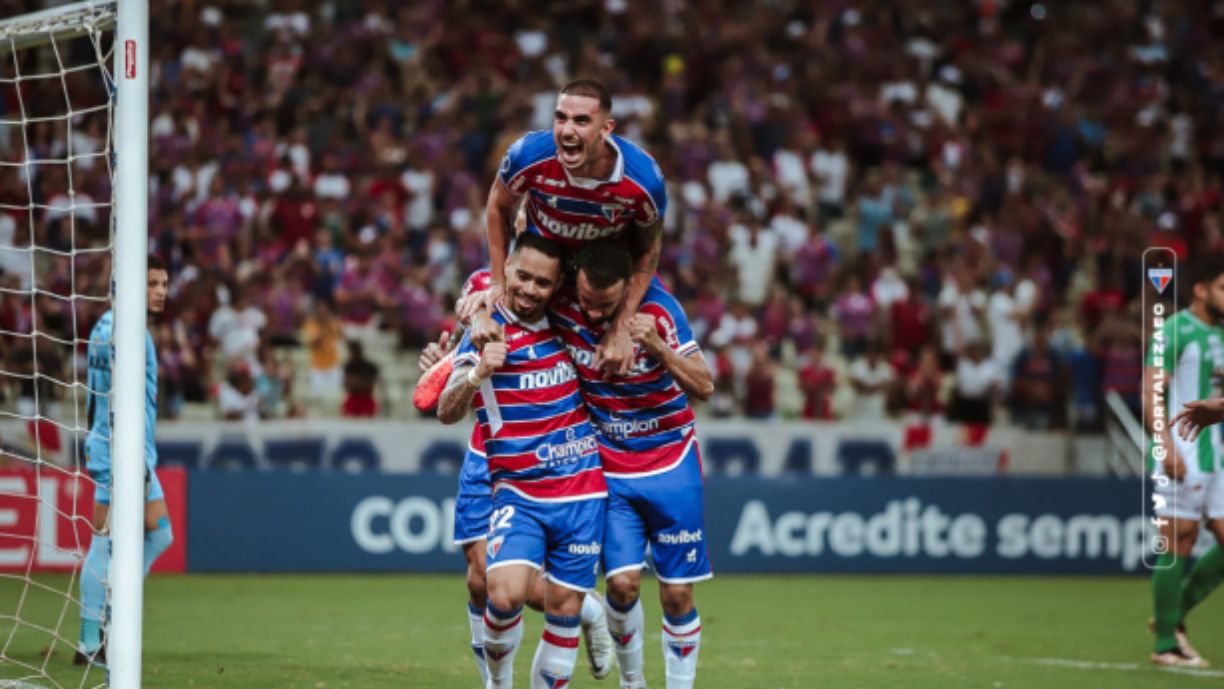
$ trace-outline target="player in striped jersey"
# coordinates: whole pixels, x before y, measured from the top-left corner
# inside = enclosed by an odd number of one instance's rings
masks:
[[[633,346],[629,336],[629,324],[647,290],[657,266],[660,252],[662,218],[666,210],[667,196],[662,171],[652,157],[637,145],[612,133],[616,123],[611,116],[611,94],[598,80],[582,79],[567,83],[558,94],[552,131],[531,131],[508,147],[487,201],[487,227],[493,282],[485,301],[490,310],[504,292],[503,271],[512,231],[512,220],[520,200],[526,212],[527,232],[544,235],[574,249],[591,241],[613,237],[624,238],[637,258],[626,296],[598,353],[600,368],[625,374],[632,364]]]
[[[662,642],[667,689],[691,689],[695,680],[701,625],[693,598],[693,583],[712,577],[706,544],[702,476],[690,397],[705,400],[713,393],[713,378],[678,301],[653,279],[631,324],[631,336],[638,347],[629,376],[605,376],[594,364],[604,331],[626,297],[631,267],[630,253],[618,242],[586,245],[576,253],[576,272],[574,293],[555,300],[549,314],[575,362],[585,402],[599,432],[600,449],[609,492],[603,562],[608,584],[609,627],[616,642],[622,688],[644,688],[642,642],[644,618],[639,598],[640,576],[649,543],[663,607]]]
[[[486,562],[487,533],[492,513],[492,492],[481,426],[475,423],[460,471],[454,512],[453,535],[454,543],[462,548],[467,565],[466,581],[469,594],[467,608],[473,655],[484,685],[488,679],[483,643],[484,616],[487,603]],[[584,598],[581,613],[581,626],[591,673],[597,679],[603,679],[612,671],[611,640],[601,597],[595,592],[588,592]],[[423,373],[445,359],[453,359],[453,353],[447,353],[450,335],[444,332],[438,342],[429,344],[422,353],[419,364]],[[490,271],[486,268],[474,272],[466,281],[460,293],[460,303],[487,288]],[[543,611],[544,581],[538,578],[530,590],[526,605],[538,611]],[[431,411],[438,402],[435,395],[431,401],[423,401],[421,411]]]
[[[1224,580],[1224,554],[1219,544],[1224,542],[1224,478],[1220,473],[1219,427],[1211,427],[1193,440],[1173,435],[1166,424],[1168,412],[1175,412],[1191,401],[1220,398],[1224,392],[1224,303],[1224,262],[1218,258],[1202,260],[1192,268],[1191,282],[1193,294],[1191,305],[1170,317],[1154,335],[1147,356],[1146,391],[1168,390],[1163,404],[1147,403],[1147,423],[1152,435],[1149,463],[1154,475],[1157,516],[1164,520],[1160,533],[1170,547],[1159,555],[1152,576],[1155,614],[1152,625],[1157,638],[1151,660],[1155,664],[1202,668],[1206,663],[1187,641],[1184,616]],[[1201,520],[1205,520],[1218,542],[1198,559],[1190,575],[1183,577],[1185,563],[1197,539]]]
[[[583,406],[572,362],[548,322],[545,311],[561,280],[561,247],[538,235],[526,234],[519,238],[507,266],[506,304],[499,304],[492,317],[503,329],[500,338],[477,349],[466,334],[457,351],[454,370],[439,403],[438,417],[445,423],[456,423],[474,406],[483,433],[493,491],[493,511],[487,549],[487,603],[485,616],[484,645],[490,688],[512,687],[513,660],[522,637],[521,612],[536,573],[543,568],[548,584],[545,595],[546,626],[533,663],[532,686],[562,686],[569,683],[576,658],[583,593],[594,587],[603,536],[605,485],[594,429]]]

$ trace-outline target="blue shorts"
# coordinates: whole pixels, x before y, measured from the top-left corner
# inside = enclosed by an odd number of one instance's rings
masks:
[[[89,470],[91,477],[95,483],[95,492],[94,497],[95,503],[107,505],[111,504],[111,469]],[[145,502],[152,502],[158,500],[164,500],[165,495],[155,470],[146,468],[145,481]]]
[[[477,452],[469,447],[465,455],[459,477],[459,487],[456,499],[454,514],[453,541],[456,545],[463,545],[486,538],[493,504],[487,461],[484,455]]]
[[[557,503],[546,503],[529,500],[507,490],[500,490],[493,498],[493,512],[487,548],[487,570],[512,564],[524,564],[545,572],[545,577],[558,584],[580,591],[592,590],[596,585],[605,521],[605,498],[599,498]]]
[[[713,576],[709,560],[703,511],[704,493],[697,446],[694,442],[681,463],[666,473],[638,478],[607,478],[608,490],[607,522],[604,542],[603,565],[607,576],[644,567],[648,543],[653,558],[656,577],[665,583],[682,584],[708,579]]]

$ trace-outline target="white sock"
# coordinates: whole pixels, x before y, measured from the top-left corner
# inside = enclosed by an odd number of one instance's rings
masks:
[[[662,630],[662,643],[665,665],[667,689],[692,689],[696,674],[700,643],[701,622],[696,607],[687,614],[676,618],[665,615]]]
[[[626,608],[619,609],[609,598],[606,609],[609,629],[614,641],[622,687],[631,687],[644,684],[643,671],[643,647],[642,636],[644,625],[644,615],[639,598]]]
[[[483,641],[485,661],[489,678],[487,684],[487,689],[507,689],[513,685],[513,663],[523,635],[522,612],[521,607],[511,611],[500,611],[490,604],[486,608],[483,623]]]
[[[584,597],[580,615],[582,625],[585,626],[598,622],[604,614],[604,608],[602,602],[598,596],[588,591]]]
[[[471,647],[478,670],[481,676],[482,686],[488,685],[488,672],[484,655],[484,609],[476,607],[469,601],[468,606],[468,614],[471,637]]]
[[[533,661],[531,685],[531,689],[551,689],[567,686],[572,676],[577,657],[581,619],[577,616],[555,616],[546,614],[544,631]]]

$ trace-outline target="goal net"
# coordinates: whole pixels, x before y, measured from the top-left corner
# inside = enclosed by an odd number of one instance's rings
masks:
[[[78,2],[0,21],[0,689],[44,687],[96,687],[108,684],[107,670],[97,665],[73,665],[81,617],[80,572],[91,540],[94,485],[85,469],[84,443],[89,430],[89,396],[86,355],[92,326],[112,304],[112,263],[115,246],[117,167],[127,160],[117,145],[116,105],[123,92],[115,75],[116,2]],[[108,611],[96,611],[106,625]]]

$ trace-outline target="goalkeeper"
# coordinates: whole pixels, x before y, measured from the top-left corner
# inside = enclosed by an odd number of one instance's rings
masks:
[[[88,417],[90,430],[85,442],[86,467],[96,484],[93,520],[94,535],[84,562],[81,577],[81,629],[78,649],[74,657],[74,663],[106,665],[102,623],[106,602],[106,585],[111,547],[108,521],[111,498],[111,454],[110,429],[112,382],[112,358],[110,348],[112,340],[114,311],[104,313],[91,332],[88,347]],[[155,472],[157,456],[154,440],[157,411],[158,363],[152,337],[146,330],[146,410],[145,457],[147,468],[145,478],[146,505],[145,512],[144,571],[146,576],[155,561],[174,542],[163,491]],[[150,318],[164,310],[168,287],[168,272],[165,265],[154,256],[149,256],[147,267],[147,306]]]

